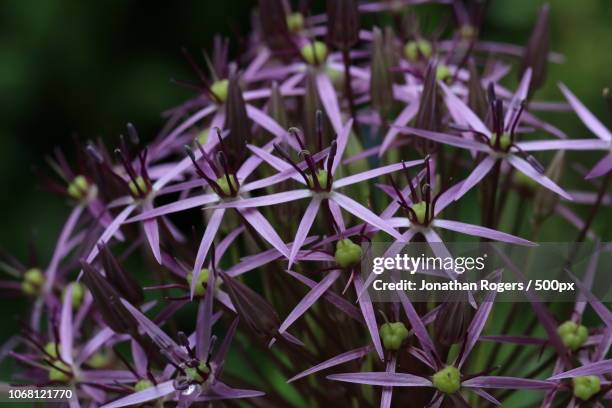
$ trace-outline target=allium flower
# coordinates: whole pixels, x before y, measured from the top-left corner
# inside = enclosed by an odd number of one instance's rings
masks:
[[[357,202],[336,190],[347,186],[418,164],[421,161],[403,162],[378,168],[336,180],[334,176],[346,148],[353,120],[349,120],[330,148],[327,157],[315,158],[308,153],[304,154],[308,172],[301,169],[286,156],[281,150],[277,148],[286,159],[287,163],[257,148],[251,149],[269,164],[280,172],[291,171],[294,179],[302,184],[306,185],[307,189],[296,190],[258,197],[224,203],[217,207],[222,208],[249,208],[284,203],[305,198],[312,198],[304,216],[300,222],[293,247],[289,256],[289,267],[291,267],[296,255],[308,233],[314,221],[322,202],[326,201],[335,222],[342,229],[344,223],[340,212],[340,208],[399,239],[399,234],[385,221]],[[296,130],[294,134],[302,144],[300,136]]]
[[[567,199],[571,199],[567,193],[544,175],[541,166],[528,152],[555,149],[581,150],[594,148],[592,141],[538,141],[516,142],[515,138],[523,109],[523,100],[525,99],[530,81],[531,71],[527,70],[509,107],[504,115],[502,101],[496,98],[494,88],[490,86],[489,99],[493,127],[492,131],[458,98],[444,84],[440,83],[448,102],[452,107],[450,112],[456,122],[460,124],[465,123],[470,127],[462,131],[473,134],[473,139],[406,127],[401,130],[426,139],[476,152],[484,153],[484,157],[472,172],[455,195],[455,200],[462,196],[485,177],[496,166],[500,166],[502,161],[507,163],[536,182]]]

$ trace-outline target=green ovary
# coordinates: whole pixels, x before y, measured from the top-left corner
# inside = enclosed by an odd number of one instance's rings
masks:
[[[134,390],[138,392],[141,391],[143,391],[149,388],[153,387],[153,383],[150,380],[145,379],[138,381],[134,386]]]
[[[434,387],[439,391],[446,394],[452,394],[456,392],[460,389],[461,383],[461,377],[460,373],[458,369],[452,366],[447,366],[447,367],[439,371],[433,375],[432,380]]]
[[[197,368],[188,367],[185,369],[185,373],[186,373],[188,377],[195,381],[202,382],[206,381],[206,377],[204,379],[200,373],[207,374],[211,373],[208,367],[205,362],[200,362]]]
[[[68,184],[67,192],[69,196],[78,201],[80,201],[86,198],[88,194],[90,186],[86,178],[82,175],[77,175],[69,185]]]
[[[220,103],[224,103],[227,100],[228,94],[229,81],[226,79],[221,79],[223,80],[218,80],[213,83],[210,87],[210,91]]]
[[[195,290],[195,294],[198,296],[204,296],[205,292],[205,288],[209,278],[209,270],[206,268],[202,268],[198,277]],[[186,279],[190,287],[193,277],[191,272],[187,275]],[[218,289],[222,282],[218,277],[215,282],[215,289]]]
[[[130,181],[128,185],[130,191],[133,196],[140,196],[141,194],[146,193],[148,189],[147,184],[143,177],[142,176],[138,176],[135,181]]]
[[[21,284],[22,290],[25,294],[32,296],[37,294],[42,288],[45,282],[45,277],[41,270],[37,268],[31,268],[24,273],[23,280]]]
[[[297,32],[301,31],[304,25],[304,18],[302,14],[298,12],[296,12],[288,15],[286,19],[287,24],[288,28],[291,32]]]
[[[383,343],[385,349],[395,351],[399,350],[404,340],[408,337],[409,333],[405,325],[401,322],[395,322],[391,323],[387,323],[383,324],[379,330],[379,333]]]
[[[601,390],[601,386],[600,379],[596,376],[584,376],[582,377],[576,377],[572,379],[573,390],[574,396],[580,399],[585,401],[589,399],[596,394]]]
[[[70,367],[61,361],[58,360],[53,362],[53,367],[50,367],[48,377],[50,381],[65,382],[69,381],[70,377],[66,372],[70,372]]]
[[[586,327],[578,324],[572,321],[566,321],[558,327],[557,332],[561,339],[564,345],[573,351],[578,349],[587,341],[588,337],[588,331]]]
[[[503,132],[505,133],[502,133],[501,137],[496,133],[493,134],[491,138],[491,145],[493,146],[497,146],[498,140],[499,138],[499,146],[502,150],[506,150],[510,147],[511,143],[511,137],[509,133]]]
[[[223,176],[216,180],[217,185],[221,188],[220,189],[224,195],[229,196],[234,195],[238,190],[238,186],[233,176],[229,176],[230,181],[229,183],[227,179],[227,177]],[[231,187],[233,188],[230,188],[230,182],[231,182]]]
[[[426,40],[420,40],[416,41],[411,41],[406,44],[404,48],[404,56],[409,60],[413,62],[419,60],[421,56],[427,59],[432,55],[432,47],[430,42]]]
[[[449,68],[445,65],[441,64],[436,67],[436,79],[441,80],[439,81],[444,81],[448,82],[451,78],[451,73]]]
[[[301,50],[301,54],[304,59],[308,64],[313,65],[318,65],[322,63],[326,60],[328,51],[326,45],[322,42],[318,41],[314,41],[303,46]]]
[[[318,183],[321,188],[326,188],[328,180],[328,175],[327,171],[323,170],[319,170],[316,174],[316,176]],[[314,179],[312,175],[308,175],[307,177],[309,181],[309,184],[314,188],[315,186]]]
[[[422,201],[412,205],[411,208],[414,212],[416,216],[416,221],[420,224],[425,224],[427,220],[427,206],[426,202]]]
[[[335,254],[335,258],[336,262],[340,267],[344,268],[348,268],[353,266],[359,263],[361,259],[362,255],[362,250],[360,246],[354,243],[349,239],[341,239],[337,244]]]

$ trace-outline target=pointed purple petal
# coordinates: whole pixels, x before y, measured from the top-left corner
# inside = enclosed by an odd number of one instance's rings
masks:
[[[393,391],[393,387],[384,387],[382,393],[381,397],[380,408],[390,408],[392,400]],[[386,368],[386,373],[395,373],[397,361],[397,355],[394,353],[387,363]]]
[[[490,291],[481,304],[468,328],[464,347],[463,347],[460,360],[458,361],[457,368],[461,368],[469,356],[472,350],[476,344],[492,310],[494,300],[496,296],[497,291]],[[501,275],[498,272],[496,280],[499,281]]]
[[[127,222],[135,222],[153,218],[160,216],[178,212],[197,207],[200,207],[214,202],[219,201],[219,195],[212,193],[214,194],[205,194],[178,200],[178,201],[146,211],[134,217],[130,218]]]
[[[148,242],[153,254],[156,261],[161,265],[161,256],[160,241],[158,224],[156,219],[148,219],[143,221],[143,226],[144,232]],[[143,210],[148,211],[152,210],[152,204],[148,202],[143,205]]]
[[[310,202],[301,220],[290,252],[288,264],[288,269],[292,266],[296,256],[308,234],[315,220],[319,210],[322,200],[321,196],[314,196]]]
[[[45,292],[49,291],[55,282],[55,275],[60,261],[66,253],[68,249],[67,246],[69,239],[83,211],[84,207],[79,205],[73,209],[64,226],[57,241],[57,244],[54,251],[52,259],[45,273],[46,277],[45,286]]]
[[[350,136],[353,123],[353,119],[349,119],[341,131],[337,131],[336,141],[337,145],[336,153],[332,165],[332,175],[335,174],[337,169],[341,162]]]
[[[209,354],[210,340],[212,334],[213,294],[215,284],[214,280],[216,277],[211,269],[209,274],[209,278],[207,283],[205,297],[201,299],[198,305],[198,311],[196,319],[196,345],[196,357],[204,362]]]
[[[578,99],[566,86],[559,82],[558,85],[564,95],[576,113],[582,121],[596,136],[605,141],[612,142],[612,134]]]
[[[279,327],[279,332],[283,333],[319,299],[337,279],[340,275],[340,270],[335,270],[330,272],[314,287],[309,291],[289,314],[287,317]]]
[[[506,130],[510,130],[509,128],[512,123],[513,116],[517,111],[521,102],[527,99],[527,97],[532,76],[532,68],[527,68],[524,73],[519,85],[510,102],[505,114],[504,122],[506,126]]]
[[[411,328],[425,352],[430,362],[431,363],[435,364],[439,359],[435,346],[421,318],[412,304],[404,291],[400,291],[398,292],[402,306],[410,324]]]
[[[156,385],[156,386],[134,393],[110,403],[102,406],[101,408],[117,408],[140,404],[163,397],[175,391],[173,384],[173,379],[165,382]]]
[[[73,330],[72,307],[72,294],[74,286],[72,283],[68,287],[64,295],[61,311],[60,324],[60,333],[59,331],[60,342],[59,349],[61,358],[69,365],[73,364],[73,359],[72,355],[73,351],[73,341],[74,335]]]
[[[489,137],[490,139],[491,135],[489,130],[473,111],[446,86],[442,81],[438,81],[445,95],[447,105],[451,107],[456,112],[463,117],[463,118],[472,129]]]
[[[495,241],[499,241],[528,246],[535,246],[536,244],[528,240],[509,234],[503,232],[480,226],[456,221],[437,219],[435,219],[433,225],[437,227],[459,232],[464,234],[488,238]]]
[[[350,373],[336,374],[327,376],[328,379],[338,381],[360,384],[395,387],[431,387],[432,385],[431,381],[425,378],[411,374],[401,373],[371,372],[360,372],[358,373]]]
[[[170,353],[173,355],[177,354],[187,359],[187,356],[183,349],[162,330],[158,326],[158,325],[149,319],[141,312],[124,299],[120,300],[130,313],[138,322],[144,331],[160,349]]]
[[[329,198],[329,199],[334,201],[348,212],[375,227],[386,232],[387,233],[397,239],[401,239],[401,235],[386,221],[381,218],[368,209],[349,197],[337,192],[331,192]]]
[[[387,150],[394,141],[400,132],[400,128],[406,126],[414,117],[418,111],[419,107],[419,103],[412,103],[404,108],[402,111],[394,121],[389,128],[389,129],[384,137],[378,153],[378,157],[382,157]]]
[[[481,152],[489,152],[490,148],[486,144],[472,140],[466,139],[461,137],[438,132],[429,131],[410,127],[403,127],[399,129],[403,132],[411,134],[440,143],[449,145],[465,149],[474,150]]]
[[[287,258],[289,257],[289,251],[286,245],[278,235],[274,229],[261,213],[255,209],[250,208],[248,209],[237,209],[240,213],[252,226],[263,238]]]
[[[228,201],[221,202],[219,205],[214,206],[214,208],[232,208],[245,209],[258,207],[275,205],[298,200],[313,196],[312,190],[306,189],[301,189],[299,190],[295,190],[276,193],[251,198]]]
[[[287,381],[289,383],[290,383],[299,379],[323,370],[351,361],[359,359],[365,356],[370,353],[374,348],[370,345],[358,348],[341,354],[331,358],[308,369],[298,374]]]
[[[366,171],[346,177],[338,180],[333,183],[333,188],[339,188],[367,180],[384,175],[390,173],[402,170],[404,167],[409,168],[423,163],[423,160],[415,160],[411,161],[402,163],[397,163],[380,167],[378,168]]]
[[[95,259],[98,254],[98,244],[104,243],[108,242],[115,233],[121,226],[127,218],[136,208],[136,204],[131,204],[122,210],[115,218],[102,234],[94,246],[86,259],[86,263],[91,263]]]
[[[193,299],[198,281],[204,262],[222,221],[225,211],[224,209],[215,209],[213,212],[208,222],[198,249],[194,265],[190,287],[190,298]]]
[[[479,163],[465,180],[464,180],[459,189],[454,195],[453,199],[457,200],[467,193],[467,192],[477,184],[488,174],[495,164],[496,160],[493,156],[487,156]]]
[[[343,131],[342,126],[342,119],[337,97],[335,90],[327,74],[322,72],[316,75],[316,84],[320,99],[333,127],[335,132],[339,135]]]
[[[612,360],[603,360],[595,363],[587,364],[581,367],[574,369],[552,376],[547,380],[559,380],[568,378],[572,378],[584,376],[595,375],[607,375],[612,373]]]
[[[587,174],[585,178],[588,179],[599,177],[606,174],[612,170],[612,154],[608,154],[598,162],[596,164],[591,171]]]
[[[532,165],[525,160],[515,155],[510,154],[506,157],[510,164],[530,178],[545,187],[565,198],[571,201],[572,197],[560,187],[550,179],[546,176],[537,171]]]
[[[354,278],[354,283],[355,289],[358,294],[362,292],[364,293],[358,300],[359,305],[365,322],[371,337],[372,341],[380,359],[382,362],[384,359],[384,353],[379,335],[379,331],[372,303],[369,295],[367,291],[363,291],[363,282],[360,275],[356,274]]]
[[[354,306],[342,297],[332,291],[328,291],[323,294],[323,298],[348,316],[359,322],[364,322],[360,311]],[[298,273],[290,271],[286,272],[304,284],[310,287],[312,290],[317,284],[316,282]]]
[[[519,142],[515,144],[522,150],[531,152],[535,151],[558,150],[608,150],[609,146],[608,142],[597,139],[577,139],[575,140],[552,140],[530,141]]]

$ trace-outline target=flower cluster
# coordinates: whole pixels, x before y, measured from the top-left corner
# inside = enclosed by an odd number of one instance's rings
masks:
[[[460,407],[500,405],[516,393],[535,389],[538,397],[521,406],[608,406],[612,397],[612,360],[607,359],[612,341],[612,312],[591,294],[592,279],[575,280],[581,292],[573,310],[550,308],[540,301],[497,307],[494,291],[480,302],[417,303],[401,292],[396,303],[376,303],[369,296],[360,270],[365,246],[374,239],[394,242],[391,251],[411,242],[441,243],[466,236],[524,246],[534,245],[543,224],[564,219],[576,229],[576,241],[599,240],[591,225],[600,208],[612,202],[607,190],[612,168],[612,134],[563,83],[558,86],[566,102],[546,102],[535,99],[546,78],[548,64],[562,62],[563,57],[549,50],[549,6],[543,6],[526,47],[480,39],[486,2],[437,1],[455,24],[424,31],[419,25],[418,8],[423,1],[395,0],[361,3],[354,0],[328,0],[326,14],[311,14],[282,0],[260,0],[244,52],[232,60],[228,40],[219,36],[201,61],[184,51],[197,82],[175,81],[194,92],[192,98],[166,112],[167,122],[156,137],[144,144],[132,124],[111,148],[96,140],[76,147],[78,159],[72,163],[58,150],[50,162],[57,177],[46,180],[49,189],[64,196],[71,207],[49,263],[23,262],[3,252],[0,266],[10,277],[0,283],[3,295],[28,297],[31,306],[21,333],[10,338],[0,355],[19,362],[13,381],[41,385],[62,384],[75,390],[71,406],[118,407],[134,405],[183,406],[221,400],[230,407],[240,398],[255,406],[371,406]],[[561,174],[569,166],[564,151],[604,151],[604,156],[591,170],[577,169],[597,191],[566,191]],[[540,118],[540,112],[571,109],[596,137],[570,138],[560,129]],[[477,224],[457,220],[467,206],[481,218]],[[502,324],[495,335],[486,328],[494,311]],[[575,205],[589,206],[590,214],[584,220],[571,209]],[[516,66],[518,85],[514,91],[504,85]],[[502,218],[514,217],[511,231],[503,231]],[[520,275],[521,266],[506,258],[508,269]],[[589,312],[597,323],[587,326],[582,317]],[[520,226],[525,219],[531,221],[528,236]]]

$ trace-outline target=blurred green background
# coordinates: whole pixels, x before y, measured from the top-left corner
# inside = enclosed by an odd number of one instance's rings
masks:
[[[50,174],[43,158],[59,145],[68,153],[73,153],[73,136],[83,139],[99,137],[114,141],[127,122],[134,123],[144,139],[152,137],[163,123],[159,113],[191,96],[189,92],[170,83],[170,78],[193,79],[193,74],[180,52],[181,45],[194,52],[201,48],[210,48],[213,34],[219,32],[231,36],[236,47],[236,35],[247,33],[251,9],[255,2],[244,0],[206,1],[185,0],[180,2],[111,0],[100,2],[86,2],[71,0],[4,0],[0,6],[0,215],[0,245],[22,259],[27,252],[28,241],[33,240],[44,264],[52,252],[55,239],[69,210],[62,199],[40,190],[33,171],[34,165]],[[552,0],[552,49],[565,54],[565,65],[551,66],[546,87],[537,94],[537,99],[562,100],[555,81],[563,81],[607,126],[611,124],[601,94],[602,87],[611,86],[612,1],[606,0]],[[483,34],[487,38],[522,44],[527,40],[541,1],[523,0],[492,0]],[[16,332],[19,312],[26,305],[1,301],[4,318],[0,332],[0,341]],[[571,137],[588,137],[588,133],[573,114],[554,114],[547,116]],[[589,185],[574,186],[585,189]]]

